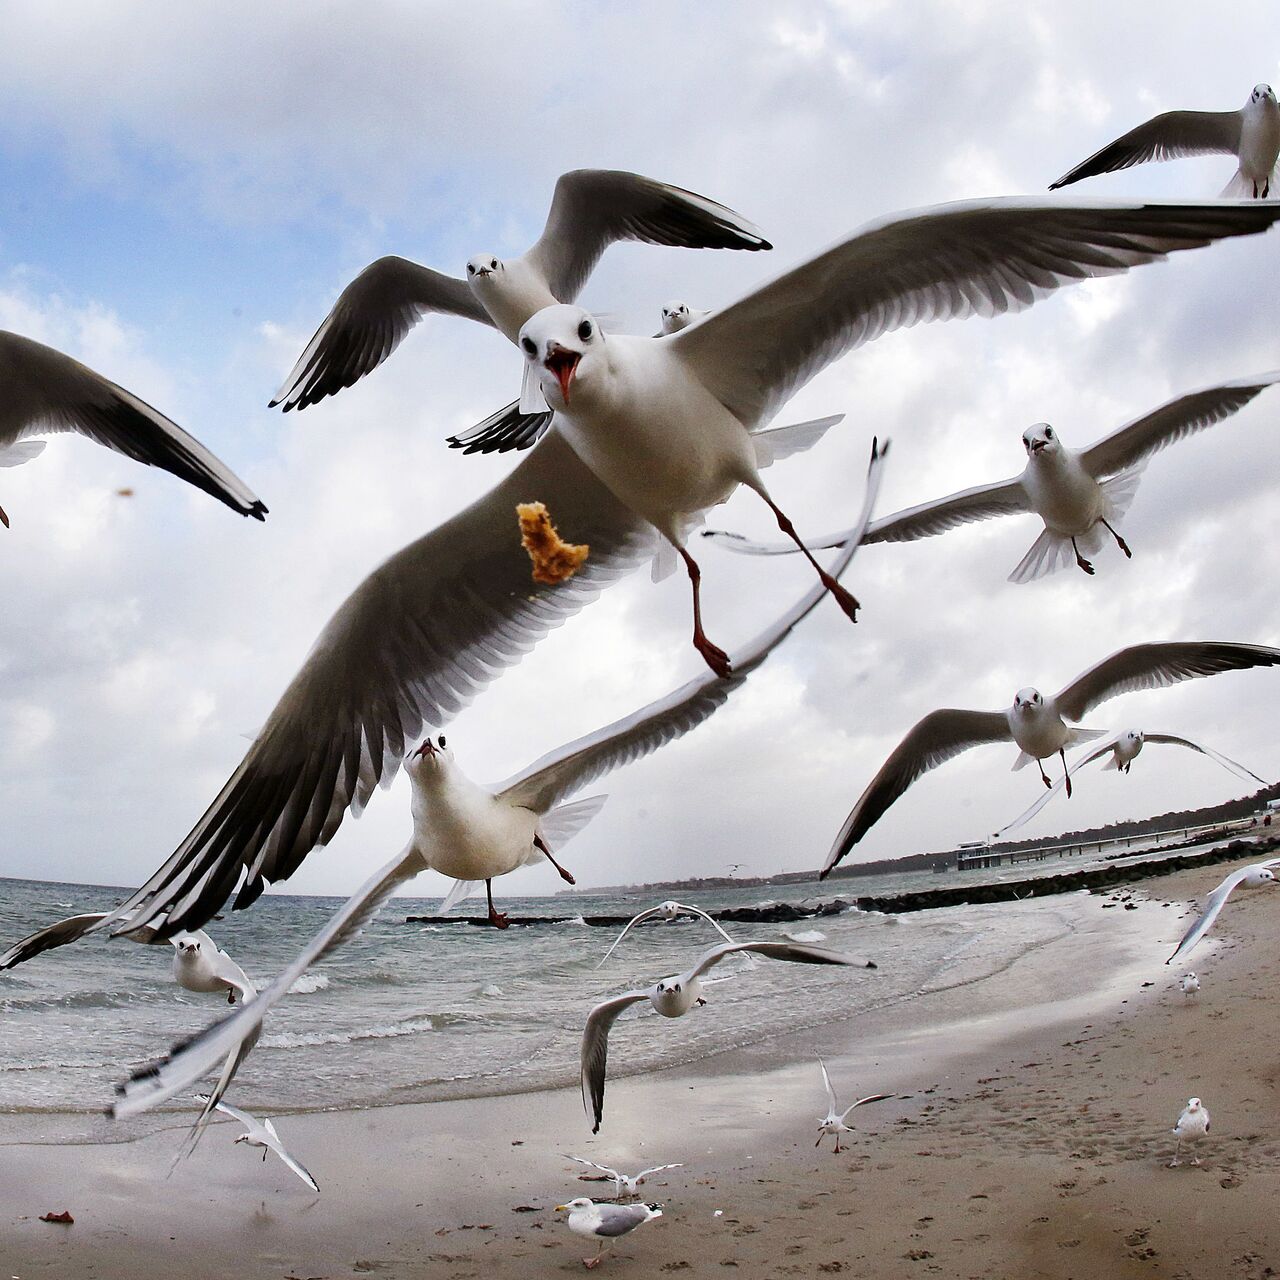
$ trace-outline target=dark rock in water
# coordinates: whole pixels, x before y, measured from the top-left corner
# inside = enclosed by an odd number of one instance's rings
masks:
[[[788,923],[834,915],[853,909],[849,900],[838,898],[828,902],[797,905],[781,902],[752,907],[733,908],[707,913],[717,920],[738,923]],[[524,916],[508,915],[509,926],[536,926],[580,922],[591,927],[621,928],[632,919],[632,915],[556,916]],[[487,916],[466,917],[462,916],[412,915],[406,917],[405,923],[442,924],[466,924],[481,927],[491,927]],[[653,919],[642,923],[638,928],[664,926],[676,922]],[[677,922],[696,923],[696,917],[679,916]]]

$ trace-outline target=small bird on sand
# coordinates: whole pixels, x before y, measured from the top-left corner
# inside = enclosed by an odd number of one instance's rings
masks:
[[[1198,993],[1200,989],[1200,981],[1197,974],[1193,971],[1189,971],[1182,978],[1179,985],[1185,996],[1189,997]]]
[[[895,1095],[876,1094],[860,1098],[841,1112],[837,1111],[837,1099],[824,1062],[818,1058],[828,1099],[828,1113],[819,1122],[819,1135],[814,1148],[820,1146],[822,1139],[829,1134],[835,1138],[834,1154],[839,1154],[841,1150],[839,1134],[853,1131],[844,1121],[852,1110],[866,1104],[891,1098]]]
[[[1180,1155],[1181,1146],[1185,1141],[1190,1145],[1197,1144],[1210,1130],[1210,1115],[1198,1097],[1191,1097],[1173,1130],[1178,1139],[1174,1157],[1167,1167],[1172,1168],[1177,1167],[1181,1164]],[[1197,1165],[1201,1163],[1198,1156],[1192,1155],[1191,1164]]]
[[[578,1197],[563,1205],[556,1206],[556,1212],[568,1211],[567,1226],[577,1234],[594,1238],[600,1242],[597,1254],[593,1257],[583,1259],[584,1266],[590,1270],[598,1266],[612,1241],[629,1233],[650,1220],[663,1216],[661,1208],[655,1204],[616,1205],[612,1204],[595,1204],[590,1198]]]
[[[647,1168],[632,1176],[628,1176],[612,1168],[578,1156],[568,1155],[566,1158],[598,1171],[602,1175],[613,1180],[615,1199],[632,1198],[639,1195],[639,1187],[650,1175],[667,1170],[683,1167],[683,1163],[666,1164]],[[590,1175],[582,1174],[580,1178],[590,1180]]]

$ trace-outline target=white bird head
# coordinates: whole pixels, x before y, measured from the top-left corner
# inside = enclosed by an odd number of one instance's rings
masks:
[[[178,955],[195,957],[201,953],[201,941],[194,937],[179,937],[176,942]]]
[[[1031,687],[1020,689],[1015,695],[1013,705],[1015,712],[1024,713],[1029,713],[1043,705],[1043,698],[1039,691]]]
[[[493,282],[498,277],[505,273],[505,263],[494,255],[484,254],[475,256],[468,260],[466,269],[468,280],[473,286],[487,282]]]
[[[1201,1100],[1197,1097],[1191,1097],[1188,1101],[1186,1110],[1193,1113],[1201,1109],[1202,1105]]]
[[[592,356],[604,342],[604,336],[595,318],[580,307],[566,304],[558,304],[543,309],[530,318],[520,330],[520,346],[526,358],[534,367],[542,390],[551,408],[561,410],[569,406],[571,394],[578,395],[584,383],[589,390],[593,365]]]
[[[665,919],[674,919],[679,914],[681,907],[679,903],[673,900],[666,900],[657,906],[656,913]]]
[[[662,306],[662,334],[671,334],[679,331],[688,325],[691,319],[691,314],[688,305],[682,301],[672,301]]]
[[[445,735],[440,734],[434,742],[429,736],[408,758],[405,765],[411,778],[416,781],[423,780],[440,772],[453,761],[453,752],[447,748]]]
[[[1061,451],[1061,443],[1052,427],[1046,423],[1037,423],[1027,428],[1022,434],[1023,445],[1029,458],[1055,455]]]
[[[246,1143],[250,1140],[250,1134],[246,1132],[238,1136],[233,1140],[233,1144]]]
[[[1276,94],[1270,85],[1266,83],[1260,83],[1255,85],[1252,91],[1250,101],[1252,105],[1263,101],[1268,101],[1275,105],[1276,101]]]
[[[594,1203],[589,1197],[577,1197],[565,1204],[556,1206],[555,1212],[567,1211],[571,1212],[580,1211],[588,1212],[594,1208]]]
[[[1129,730],[1120,735],[1120,742],[1130,747],[1141,746],[1144,741],[1144,735],[1143,731],[1139,731]]]
[[[1183,982],[1191,982],[1198,981],[1197,974],[1193,971],[1188,971],[1184,976]]]

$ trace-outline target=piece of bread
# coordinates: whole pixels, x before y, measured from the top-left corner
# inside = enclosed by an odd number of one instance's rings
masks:
[[[517,504],[516,508],[521,535],[521,541],[533,564],[532,578],[536,582],[552,585],[560,583],[573,576],[586,560],[589,553],[589,546],[568,544],[560,539],[543,502]]]

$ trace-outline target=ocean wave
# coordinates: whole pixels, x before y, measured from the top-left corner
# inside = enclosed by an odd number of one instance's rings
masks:
[[[305,973],[292,984],[287,994],[293,995],[300,994],[310,994],[328,989],[331,985],[329,977],[320,973]]]
[[[462,1023],[480,1020],[480,1015],[461,1013],[440,1013],[341,1032],[285,1032],[264,1036],[261,1042],[265,1048],[295,1049],[355,1043],[367,1040],[392,1039],[440,1030]]]
[[[13,1012],[65,1009],[119,1008],[136,1003],[137,998],[134,993],[110,991],[70,992],[60,996],[7,996],[0,999],[0,1011]]]

